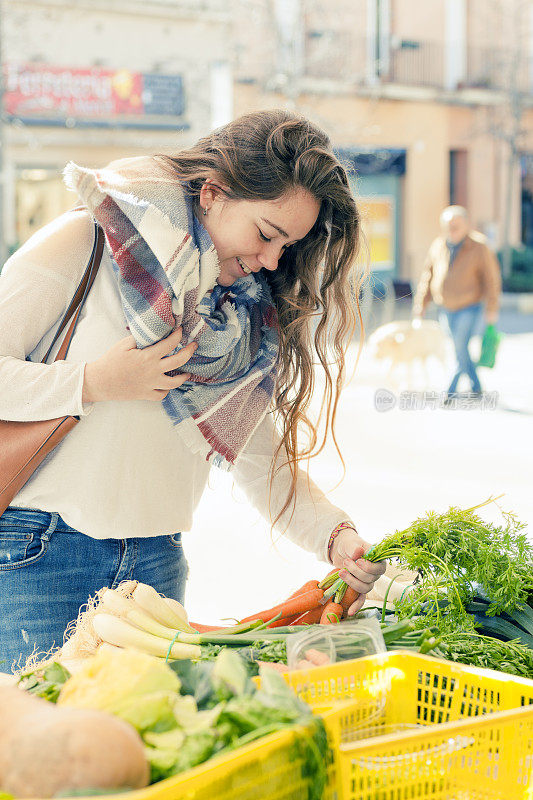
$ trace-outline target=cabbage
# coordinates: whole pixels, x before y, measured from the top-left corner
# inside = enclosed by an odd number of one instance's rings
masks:
[[[222,703],[210,709],[199,711],[195,699],[189,695],[184,695],[177,698],[174,704],[174,712],[177,724],[189,734],[209,730],[215,727],[222,708]]]
[[[280,675],[273,670],[261,669],[261,687],[259,691],[247,673],[246,667],[240,656],[226,648],[218,654],[215,663],[176,661],[170,666],[162,659],[134,650],[102,646],[83,668],[64,683],[58,699],[58,705],[102,710],[120,717],[135,727],[143,739],[146,756],[150,764],[152,782],[180,773],[205,761],[216,754],[226,752],[268,734],[299,723],[305,724],[309,730],[301,736],[306,769],[313,778],[310,782],[311,798],[319,798],[325,781],[325,758],[327,751],[327,740],[320,720],[312,718],[310,708],[298,698]]]
[[[229,697],[239,696],[245,693],[250,685],[247,670],[241,657],[226,647],[217,655],[211,675],[211,680],[214,687],[219,690],[220,695]]]
[[[143,738],[145,745],[145,754],[150,765],[151,769],[151,777],[152,781],[165,777],[170,773],[176,762],[177,753],[184,743],[186,738],[185,732],[178,728],[175,728],[161,733],[145,732]]]
[[[174,706],[181,685],[178,677],[163,660],[136,650],[100,647],[97,652],[79,672],[69,678],[63,686],[57,704],[79,708],[91,708],[106,711],[126,720],[139,731],[152,730],[164,731],[176,726]]]

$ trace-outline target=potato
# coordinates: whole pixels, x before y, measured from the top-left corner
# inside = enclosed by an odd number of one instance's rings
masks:
[[[0,687],[0,790],[24,798],[38,797],[44,798],[72,790],[141,788],[148,785],[150,772],[141,738],[131,725],[102,711],[60,707],[26,693],[16,687]]]

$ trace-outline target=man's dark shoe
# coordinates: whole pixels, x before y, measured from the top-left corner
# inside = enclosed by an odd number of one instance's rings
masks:
[[[444,398],[443,405],[444,408],[452,408],[455,404],[456,406],[457,398],[457,393],[448,393],[446,397]]]

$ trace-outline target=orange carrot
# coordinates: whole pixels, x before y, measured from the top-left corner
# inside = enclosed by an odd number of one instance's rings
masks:
[[[305,584],[290,595],[289,595],[288,599],[291,599],[307,592],[318,587],[318,580],[311,580],[305,583]]]
[[[288,600],[270,609],[259,612],[241,620],[240,622],[247,622],[255,620],[259,618],[268,623],[273,617],[280,614],[283,619],[297,614],[301,614],[313,608],[318,605],[324,594],[321,589],[316,588],[303,594]]]
[[[320,620],[320,624],[331,624],[336,622],[340,622],[343,612],[343,606],[332,601],[329,601],[323,608],[322,614]]]
[[[190,626],[200,633],[205,633],[207,632],[224,630],[225,628],[224,626],[220,626],[208,625],[197,623],[189,622]]]
[[[322,612],[325,606],[319,605],[296,618],[296,620],[291,624],[295,625],[299,625],[319,623]]]
[[[359,593],[355,591],[352,587],[348,586],[342,599],[341,604],[345,612],[346,612],[359,596]]]

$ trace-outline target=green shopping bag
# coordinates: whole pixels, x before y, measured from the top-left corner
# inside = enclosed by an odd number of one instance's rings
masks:
[[[497,351],[502,337],[493,324],[488,324],[485,329],[482,341],[480,357],[477,366],[481,366],[490,368],[494,368]]]

